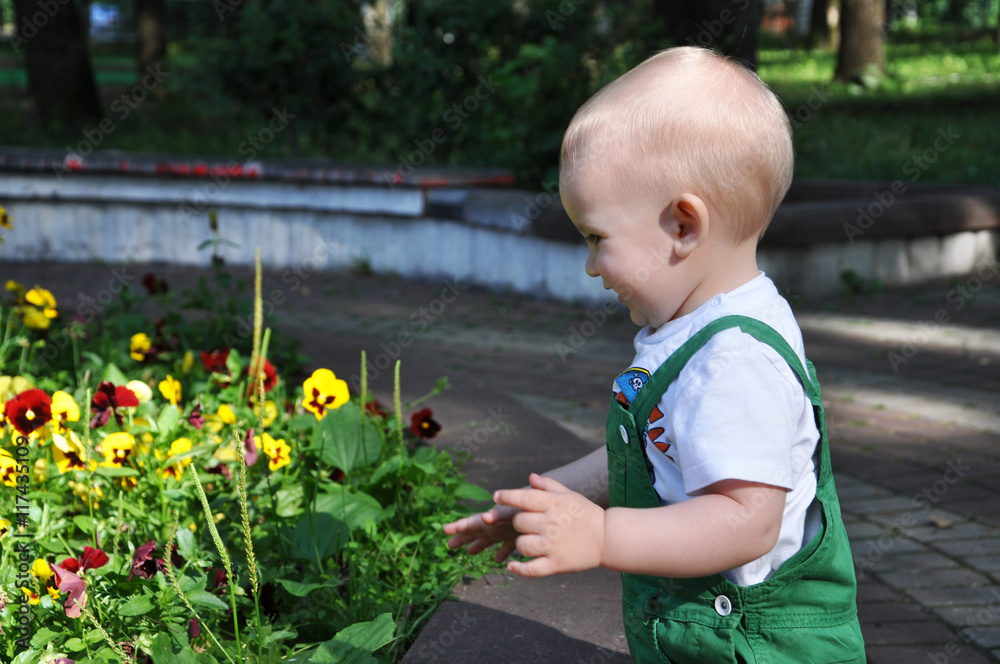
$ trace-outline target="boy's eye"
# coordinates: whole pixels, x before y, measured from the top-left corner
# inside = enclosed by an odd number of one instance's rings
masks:
[[[585,240],[588,245],[597,244],[601,239],[599,236],[592,234],[585,236]]]

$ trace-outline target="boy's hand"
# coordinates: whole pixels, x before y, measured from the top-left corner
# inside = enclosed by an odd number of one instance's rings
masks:
[[[518,510],[511,507],[497,505],[489,511],[467,517],[445,525],[443,529],[446,534],[454,536],[446,543],[452,549],[468,544],[467,551],[473,555],[499,542],[502,543],[494,558],[496,562],[503,562],[515,549],[515,541],[518,535],[511,521]]]
[[[532,489],[504,490],[495,492],[494,498],[498,505],[509,506],[522,510],[513,517],[513,526],[521,535],[515,540],[518,552],[534,558],[528,562],[510,561],[507,569],[520,576],[533,577],[587,570],[599,566],[602,560],[605,524],[604,510],[580,494],[570,490],[554,479],[532,474],[529,481]]]

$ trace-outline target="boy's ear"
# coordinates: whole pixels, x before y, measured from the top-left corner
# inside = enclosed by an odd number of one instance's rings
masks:
[[[698,196],[691,194],[682,194],[673,200],[668,207],[664,209],[661,215],[661,225],[674,242],[675,252],[680,259],[686,257],[706,240],[709,227],[709,213],[705,202]]]

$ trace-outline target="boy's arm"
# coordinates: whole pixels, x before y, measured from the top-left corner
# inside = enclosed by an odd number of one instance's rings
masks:
[[[455,548],[468,545],[468,552],[475,554],[497,543],[503,543],[494,558],[498,562],[504,561],[514,550],[516,538],[520,535],[513,527],[512,519],[520,510],[512,506],[498,505],[488,511],[473,515],[445,525],[444,532],[452,536],[448,543],[448,547]],[[600,506],[606,507],[609,501],[606,450],[601,448],[580,459],[545,473],[549,477],[568,487]]]
[[[772,549],[777,541],[784,509],[786,491],[780,487],[736,480],[718,482],[707,488],[705,494],[677,504],[647,509],[614,508],[603,510],[553,479],[532,475],[531,484],[534,490],[507,490],[494,493],[498,504],[523,510],[513,518],[513,525],[522,534],[517,540],[517,548],[522,554],[535,557],[529,562],[510,562],[507,568],[520,576],[539,576],[584,570],[599,566],[623,572],[680,578],[710,575],[738,567],[762,556]]]

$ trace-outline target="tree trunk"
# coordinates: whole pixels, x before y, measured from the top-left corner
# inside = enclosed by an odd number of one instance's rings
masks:
[[[135,4],[137,73],[140,78],[146,75],[149,69],[162,61],[167,51],[166,19],[165,12],[165,0],[135,0]]]
[[[1000,5],[998,5],[997,25],[994,32],[993,37],[995,44],[1000,45]]]
[[[832,33],[828,17],[830,0],[814,0],[813,2],[810,20],[809,43],[810,48],[829,48],[832,44]]]
[[[15,11],[18,17],[17,30],[11,41],[15,51],[25,50],[30,92],[35,102],[36,112],[41,122],[47,126],[53,120],[76,125],[100,119],[101,108],[88,49],[86,36],[74,2],[40,2],[36,0],[14,0]]]
[[[840,45],[838,51],[838,60],[834,78],[838,80],[859,82],[864,74],[872,69],[880,73],[885,72],[885,43],[883,30],[884,22],[884,2],[880,0],[842,0],[840,20]]]

